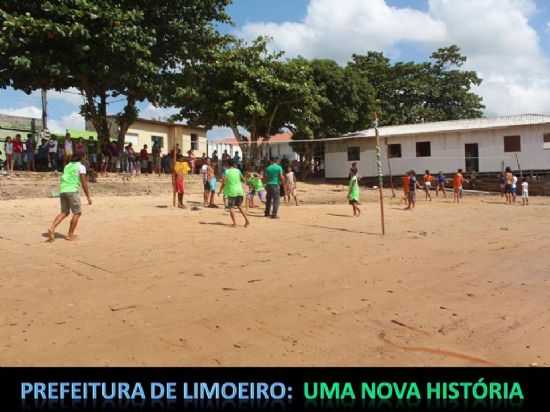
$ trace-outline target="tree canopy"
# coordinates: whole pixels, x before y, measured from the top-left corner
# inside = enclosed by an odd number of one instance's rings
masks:
[[[447,48],[442,48],[433,53],[429,62],[420,63],[408,62],[398,62],[394,64],[380,52],[370,52],[366,55],[354,55],[350,67],[366,76],[376,91],[376,96],[379,103],[381,118],[381,124],[388,125],[415,123],[426,121],[439,121],[481,117],[484,109],[481,98],[471,90],[481,84],[481,80],[474,71],[461,70],[467,58],[462,56],[458,47],[454,45]]]
[[[40,88],[61,90],[74,87],[81,91],[86,100],[81,113],[91,119],[100,136],[105,140],[109,135],[109,125],[107,119],[107,105],[114,100],[124,100],[124,108],[116,117],[119,128],[119,138],[123,138],[128,127],[138,116],[136,103],[148,99],[155,104],[160,100],[166,75],[175,71],[183,71],[194,62],[207,59],[210,49],[224,40],[216,30],[213,23],[230,21],[224,10],[231,0],[84,0],[3,0],[0,12],[0,24],[2,31],[0,38],[0,85],[13,87],[28,92]]]
[[[217,51],[216,57],[211,63],[196,66],[192,82],[186,77],[175,76],[175,93],[166,96],[166,103],[180,108],[180,112],[177,118],[185,118],[192,124],[203,125],[208,127],[219,126],[231,128],[248,158],[256,160],[260,143],[267,142],[270,136],[284,128],[291,128],[300,119],[311,119],[317,115],[319,97],[311,75],[311,67],[305,59],[283,60],[281,54],[267,51],[267,38],[258,38],[250,44],[237,40]],[[245,129],[247,133],[241,133],[241,129]]]

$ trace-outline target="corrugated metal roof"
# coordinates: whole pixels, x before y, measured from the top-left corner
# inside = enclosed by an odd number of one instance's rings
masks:
[[[273,143],[281,143],[288,142],[292,141],[293,134],[289,132],[284,132],[286,133],[281,133],[270,136],[272,137],[266,142]],[[233,137],[229,137],[231,138],[227,138],[214,141],[210,141],[214,144],[218,143],[220,144],[239,145],[240,143]],[[261,144],[264,140],[263,138],[258,141],[258,144]]]
[[[491,129],[497,129],[517,126],[550,124],[550,115],[536,114],[524,114],[523,115],[487,118],[470,119],[451,121],[434,122],[382,127],[379,128],[380,136],[385,137],[426,134],[439,133],[445,133],[476,130]],[[368,130],[351,133],[343,137],[366,138],[375,137],[375,132],[373,128]]]

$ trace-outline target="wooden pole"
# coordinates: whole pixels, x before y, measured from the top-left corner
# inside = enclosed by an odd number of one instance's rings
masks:
[[[385,138],[386,155],[390,180],[390,184],[392,192],[392,198],[396,198],[395,187],[394,187],[392,171],[390,158],[389,155],[388,144],[388,140],[389,139]]]
[[[379,195],[380,201],[381,223],[382,235],[385,235],[385,226],[384,207],[383,184],[383,174],[381,154],[381,148],[379,132],[378,127],[378,114],[375,114],[375,129],[377,149],[377,165],[379,180]]]
[[[177,191],[176,187],[177,183],[176,168],[175,170],[176,165],[177,155],[177,150],[176,139],[174,135],[174,144],[173,153],[172,170],[173,190],[173,206],[175,209],[176,205],[176,197]]]
[[[518,155],[519,154],[515,153],[515,156],[519,171],[520,171],[520,177],[523,178],[523,171],[522,171]]]

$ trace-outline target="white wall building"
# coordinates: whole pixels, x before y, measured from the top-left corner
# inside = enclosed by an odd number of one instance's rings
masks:
[[[550,170],[550,115],[522,115],[516,116],[440,122],[384,127],[379,128],[382,145],[383,173],[389,175],[389,165],[394,176],[404,175],[413,168],[418,174],[430,169],[434,174],[440,171],[448,174],[460,169],[467,171],[488,172],[499,172],[508,166],[515,170]],[[377,177],[376,154],[376,142],[374,128],[364,131],[350,134],[335,142],[326,142],[325,153],[325,174],[327,178],[347,178],[352,161],[357,162],[361,177]]]
[[[280,133],[282,134],[273,135],[268,142],[264,142],[262,146],[262,157],[274,158],[275,157],[281,159],[284,157],[291,161],[295,160],[299,160],[299,156],[291,147],[292,133]],[[233,157],[234,153],[238,151],[242,158],[242,150],[238,142],[235,138],[228,138],[226,139],[209,141],[208,150],[208,156],[211,157],[214,151],[218,151],[218,157],[220,158],[226,149],[228,154]]]

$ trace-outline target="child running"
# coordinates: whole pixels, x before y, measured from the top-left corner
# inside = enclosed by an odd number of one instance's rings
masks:
[[[189,173],[190,169],[189,165],[184,159],[182,155],[178,155],[176,159],[174,170],[174,180],[175,190],[177,194],[178,200],[178,208],[185,209],[185,205],[183,204],[183,200],[185,188],[185,176]]]
[[[350,173],[350,177],[348,194],[348,198],[349,202],[353,209],[353,216],[358,218],[361,214],[361,211],[359,207],[359,200],[360,192],[357,174],[357,170],[351,170]]]
[[[245,220],[245,228],[249,226],[249,221],[246,215],[242,209],[242,204],[244,197],[244,192],[242,183],[245,181],[240,170],[234,167],[234,163],[233,159],[227,159],[227,165],[219,192],[218,196],[223,192],[225,198],[227,198],[228,207],[232,223],[232,228],[237,226],[233,209],[237,208]]]
[[[247,185],[249,189],[248,196],[248,202],[249,208],[256,208],[254,201],[256,194],[259,196],[261,202],[265,205],[266,199],[266,191],[261,177],[258,173],[250,172],[247,177]]]
[[[297,207],[299,204],[296,193],[296,177],[294,172],[289,165],[287,168],[287,172],[285,176],[285,201],[289,204],[291,200],[291,196],[294,200]],[[357,173],[354,174],[357,176]]]
[[[218,207],[215,203],[215,196],[217,185],[217,180],[214,167],[213,167],[211,163],[208,164],[207,177],[208,183],[209,185],[209,189],[210,193],[208,207],[211,208],[218,208]]]
[[[528,206],[529,204],[529,183],[528,183],[526,178],[523,178],[521,186],[522,186],[522,205],[524,206]]]
[[[453,181],[454,198],[454,202],[458,204],[460,203],[462,197],[463,189],[464,178],[462,174],[462,169],[459,169],[455,175]]]
[[[430,192],[432,187],[433,177],[429,170],[426,170],[425,174],[423,178],[424,184],[424,188],[426,196],[426,200],[432,201],[431,194]]]

